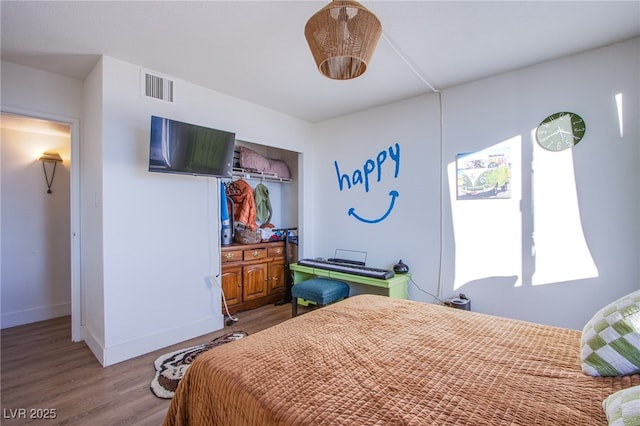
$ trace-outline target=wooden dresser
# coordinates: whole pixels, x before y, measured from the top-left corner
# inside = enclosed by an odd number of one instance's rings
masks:
[[[284,299],[286,290],[285,269],[285,241],[275,241],[247,245],[235,244],[221,247],[221,259],[222,271],[221,284],[230,314],[245,310],[252,309]],[[290,262],[295,262],[293,245],[289,244]],[[222,307],[222,313],[226,314],[223,302]]]

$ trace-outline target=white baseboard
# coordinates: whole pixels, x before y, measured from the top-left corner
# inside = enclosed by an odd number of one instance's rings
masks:
[[[105,366],[104,359],[104,352],[103,345],[91,332],[86,326],[82,326],[82,330],[81,331],[83,340],[100,363],[103,367]]]
[[[224,328],[224,317],[220,314],[212,318],[208,318],[189,324],[174,328],[126,342],[105,348],[98,340],[91,336],[86,327],[83,331],[85,342],[101,364],[105,367],[169,346],[207,334]]]
[[[71,302],[61,303],[63,304],[50,305],[7,313],[3,313],[0,316],[0,327],[1,329],[37,322],[64,316],[71,315]]]

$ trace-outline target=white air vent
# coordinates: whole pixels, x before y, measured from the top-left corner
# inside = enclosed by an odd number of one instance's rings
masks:
[[[171,103],[174,103],[174,81],[165,77],[142,70],[142,94],[147,97]]]

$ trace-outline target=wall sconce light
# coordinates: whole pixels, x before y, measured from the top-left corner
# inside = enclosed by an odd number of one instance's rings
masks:
[[[38,159],[42,162],[46,183],[48,188],[47,193],[52,194],[51,188],[54,179],[57,163],[64,162],[58,152],[51,152],[47,151]],[[47,171],[47,163],[52,171],[51,175],[51,179],[49,179]]]

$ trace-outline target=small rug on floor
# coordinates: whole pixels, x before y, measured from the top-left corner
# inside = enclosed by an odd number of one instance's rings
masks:
[[[157,397],[165,399],[170,399],[174,396],[176,388],[190,365],[196,358],[200,354],[208,350],[226,343],[238,340],[249,335],[245,332],[241,331],[235,331],[218,337],[208,343],[195,346],[164,354],[155,360],[154,365],[156,370],[156,374],[150,385],[151,390]]]

